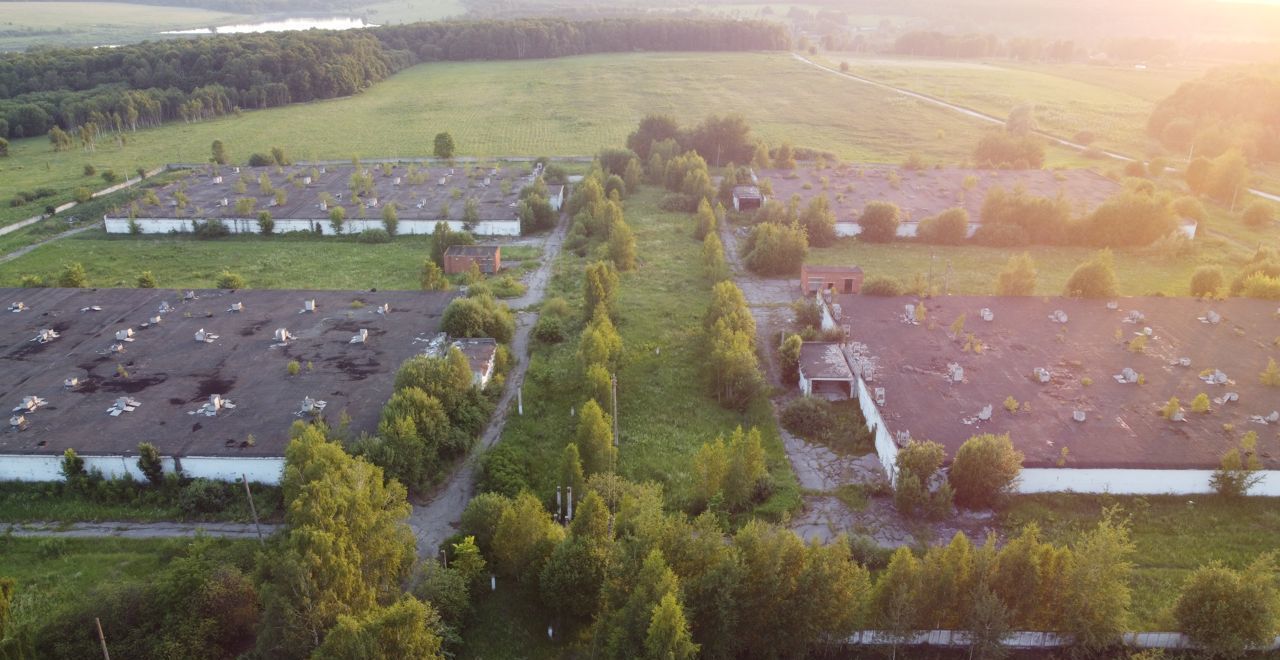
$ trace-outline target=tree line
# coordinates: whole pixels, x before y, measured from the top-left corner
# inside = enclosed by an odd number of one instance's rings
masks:
[[[1157,103],[1148,119],[1147,128],[1149,134],[1171,149],[1211,158],[1217,157],[1230,149],[1241,149],[1251,161],[1273,161],[1280,157],[1280,83],[1280,66],[1272,63],[1236,66],[1211,69],[1200,78],[1183,83],[1169,96]]]
[[[710,19],[636,18],[581,21],[542,19],[424,23],[334,32],[289,32],[215,36],[197,39],[147,42],[110,49],[52,49],[0,56],[0,139],[46,135],[53,128],[77,134],[87,124],[100,133],[119,133],[174,120],[196,121],[245,109],[270,107],[355,94],[399,70],[420,62],[437,61],[549,58],[603,52],[683,50],[775,50],[788,48],[789,40],[781,25],[765,22]]]

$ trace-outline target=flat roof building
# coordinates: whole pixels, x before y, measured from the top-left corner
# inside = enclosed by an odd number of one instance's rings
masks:
[[[61,454],[70,447],[86,459],[87,466],[112,476],[128,472],[140,477],[135,464],[139,442],[154,443],[171,471],[176,458],[188,476],[233,480],[246,473],[254,482],[278,482],[290,424],[320,414],[334,422],[345,410],[353,433],[375,432],[382,407],[392,393],[396,370],[433,336],[452,293],[397,291],[198,290],[190,293],[159,289],[45,289],[0,289],[9,304],[22,302],[22,311],[0,314],[0,403],[16,410],[0,433],[0,480],[58,480]]]
[[[444,257],[445,265],[444,270],[446,274],[459,274],[468,272],[473,263],[477,264],[481,272],[487,275],[497,273],[501,268],[501,247],[494,245],[453,245],[446,249]]]

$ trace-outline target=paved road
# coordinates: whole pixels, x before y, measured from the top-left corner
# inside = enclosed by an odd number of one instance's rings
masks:
[[[31,522],[0,525],[0,534],[27,537],[58,537],[77,538],[114,537],[139,539],[181,537],[193,537],[198,533],[213,537],[239,539],[257,539],[257,531],[253,524],[231,523],[186,523],[164,522],[146,523],[128,522],[65,523]],[[282,529],[284,525],[262,524],[261,529],[264,538]]]
[[[416,537],[420,555],[433,555],[443,541],[455,533],[463,511],[476,491],[476,470],[480,456],[500,439],[508,413],[512,408],[517,389],[523,382],[528,364],[528,351],[530,334],[537,317],[536,311],[520,312],[517,317],[517,327],[510,351],[517,361],[507,376],[505,390],[479,443],[433,495],[433,499],[425,505],[415,505],[408,522]],[[524,296],[508,301],[509,306],[514,309],[532,308],[543,299],[557,257],[563,244],[569,222],[564,219],[545,240],[540,267],[526,278],[528,289]]]
[[[869,85],[938,106],[980,121],[1003,126],[1006,119],[946,101],[937,97],[890,85],[819,64],[796,53],[792,53],[793,57],[799,61],[815,68]],[[1067,140],[1036,129],[1034,133],[1058,145],[1081,151],[1087,149],[1086,145]],[[1280,196],[1250,187],[1248,193],[1276,202],[1280,202]],[[1110,158],[1126,162],[1136,161],[1133,157],[1115,152],[1100,150],[1102,154]]]

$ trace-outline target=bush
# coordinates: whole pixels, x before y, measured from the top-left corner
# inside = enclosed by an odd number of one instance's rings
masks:
[[[248,165],[251,167],[265,167],[276,164],[274,160],[270,155],[266,155],[259,153],[252,153],[248,160]]]
[[[1103,247],[1121,247],[1144,246],[1177,231],[1177,217],[1168,199],[1141,192],[1123,191],[1109,198],[1078,226],[1076,240],[1081,243]]]
[[[973,508],[984,508],[994,506],[1013,489],[1019,475],[1024,455],[1015,449],[1008,434],[997,435],[983,434],[969,438],[957,452],[950,469],[949,480],[954,490],[956,503]]]
[[[996,294],[1000,296],[1028,296],[1033,295],[1037,281],[1037,274],[1034,263],[1029,254],[1025,253],[1010,258],[1005,267],[998,275],[996,290]]]
[[[692,213],[696,211],[698,203],[703,198],[693,195],[688,195],[677,193],[670,193],[663,196],[659,202],[659,206],[662,210],[671,212]]]
[[[137,280],[137,288],[145,288],[152,289],[157,288],[158,283],[152,272],[148,270],[149,271],[143,271],[139,276]]]
[[[215,284],[215,288],[232,290],[245,288],[245,281],[240,275],[224,270],[218,277]]]
[[[58,286],[65,288],[82,288],[88,285],[87,276],[83,266],[78,261],[65,265],[63,271],[59,274]]]
[[[903,286],[899,280],[895,278],[884,276],[873,276],[866,278],[862,285],[861,290],[862,295],[882,297],[894,297],[902,295]]]
[[[1215,266],[1200,266],[1193,274],[1190,284],[1190,291],[1192,296],[1200,298],[1214,297],[1222,288],[1224,284],[1224,276],[1221,267]]]
[[[1247,206],[1242,215],[1242,220],[1246,225],[1254,227],[1261,227],[1270,225],[1274,220],[1274,210],[1270,203],[1262,201],[1254,201]]]
[[[453,299],[445,310],[441,322],[441,329],[453,337],[492,337],[500,343],[509,343],[514,333],[514,320],[510,311],[505,304],[500,303],[490,296],[483,295]]]
[[[969,218],[967,211],[962,208],[952,208],[932,217],[927,218],[920,223],[917,236],[922,242],[947,245],[960,245],[968,238]]]
[[[191,515],[211,514],[223,510],[231,501],[228,484],[202,478],[196,478],[183,487],[177,498],[176,504],[184,514]]]
[[[1027,231],[1021,226],[1005,224],[983,224],[974,232],[973,242],[986,246],[995,247],[1019,247],[1028,245],[1031,241]]]
[[[784,428],[794,434],[811,440],[821,438],[827,434],[834,423],[834,419],[830,403],[824,399],[808,396],[802,396],[791,401],[784,408],[780,416],[780,421]]]
[[[1254,273],[1246,278],[1243,283],[1242,293],[1245,297],[1269,300],[1280,300],[1280,277],[1269,277],[1261,273]]]
[[[894,240],[900,223],[900,212],[897,206],[891,203],[879,201],[867,202],[859,219],[861,230],[858,236],[860,240],[871,242],[888,242]]]
[[[798,226],[765,223],[754,226],[743,247],[746,263],[749,269],[761,275],[786,275],[798,272],[808,252],[808,245],[804,230]]]
[[[1043,166],[1045,154],[1044,144],[1032,136],[1015,136],[1003,131],[990,131],[980,139],[973,152],[973,162],[980,167],[1008,169],[1038,169]]]
[[[262,236],[271,236],[274,232],[274,221],[270,212],[264,210],[258,214],[258,223],[259,231]]]
[[[481,461],[479,487],[482,492],[496,493],[509,497],[513,497],[524,491],[529,489],[529,471],[524,458],[512,443],[501,443],[485,453]]]
[[[357,235],[357,242],[365,244],[378,244],[389,243],[392,239],[390,234],[384,229],[372,228],[374,229],[366,229]]]
[[[1065,287],[1064,295],[1071,297],[1088,298],[1109,298],[1117,295],[1117,283],[1113,265],[1113,259],[1109,250],[1103,250],[1089,261],[1081,264],[1074,270]]]
[[[203,222],[193,221],[193,234],[196,239],[207,240],[222,238],[226,237],[230,235],[230,231],[220,219],[210,219]]]
[[[1173,608],[1173,615],[1178,627],[1208,657],[1222,658],[1243,657],[1250,648],[1263,648],[1273,641],[1280,618],[1280,605],[1275,582],[1276,568],[1272,554],[1264,554],[1242,571],[1233,570],[1215,562],[1197,569],[1185,583]]]
[[[93,198],[92,191],[85,187],[78,187],[74,193],[74,199],[79,203],[85,203],[89,201]]]
[[[118,175],[112,170],[105,170],[100,175],[104,182],[111,184],[115,183],[118,179]]]

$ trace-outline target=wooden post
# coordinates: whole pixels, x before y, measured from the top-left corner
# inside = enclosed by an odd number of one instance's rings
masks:
[[[256,531],[260,545],[266,546],[262,534],[259,519],[256,511],[256,507],[253,500],[249,484],[246,473],[242,473],[242,479],[251,512],[254,522]]]
[[[95,624],[103,655],[105,660],[110,660],[110,657],[99,617],[95,617]]]

